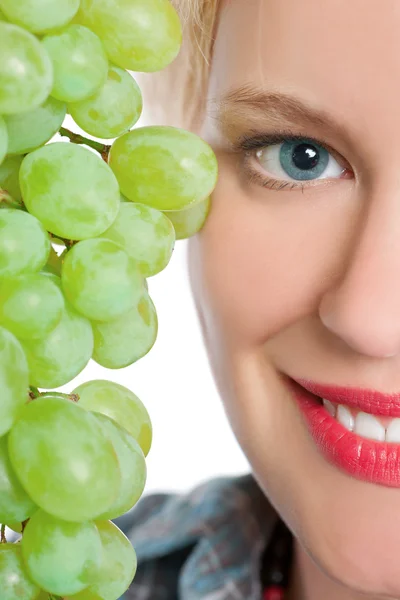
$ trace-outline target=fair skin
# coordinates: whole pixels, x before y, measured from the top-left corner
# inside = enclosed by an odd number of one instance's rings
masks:
[[[295,558],[287,600],[379,600],[400,598],[400,489],[357,480],[328,462],[311,439],[295,402],[282,382],[282,375],[307,378],[323,383],[370,388],[388,393],[400,390],[400,5],[395,0],[301,0],[231,0],[222,3],[214,50],[208,94],[209,106],[200,134],[213,148],[219,160],[219,179],[212,198],[212,208],[203,231],[189,242],[191,280],[210,360],[228,418],[261,488],[295,535]],[[270,189],[244,178],[241,154],[231,152],[230,145],[242,133],[276,133],[279,128],[314,138],[329,146],[337,171],[330,177],[304,182],[305,188]],[[340,125],[329,129],[326,121],[307,122],[273,114],[271,106],[254,114],[243,106],[235,110],[228,105],[217,120],[218,102],[231,90],[248,83],[263,89],[295,97],[308,106],[326,113]],[[265,178],[294,181],[266,168],[254,155],[252,165]]]

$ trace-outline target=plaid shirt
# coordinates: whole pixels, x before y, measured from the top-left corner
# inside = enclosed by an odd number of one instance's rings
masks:
[[[160,493],[143,496],[132,510],[115,521],[128,537],[135,548],[138,564],[136,575],[129,589],[120,600],[260,600],[262,596],[260,573],[261,556],[278,518],[276,513],[250,473],[237,477],[218,477],[202,483],[186,494],[174,494]]]

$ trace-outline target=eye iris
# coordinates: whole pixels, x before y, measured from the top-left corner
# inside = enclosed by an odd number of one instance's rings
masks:
[[[326,149],[314,143],[306,142],[300,142],[295,141],[285,141],[282,145],[280,152],[280,163],[285,172],[293,179],[302,180],[314,179],[318,177],[323,173],[327,166],[329,161],[329,154]]]

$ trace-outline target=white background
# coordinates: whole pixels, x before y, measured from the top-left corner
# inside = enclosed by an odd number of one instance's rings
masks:
[[[158,339],[149,354],[133,365],[121,370],[108,370],[91,361],[87,367],[74,381],[59,389],[67,393],[82,382],[93,379],[108,379],[129,387],[144,403],[150,415],[153,427],[153,443],[147,459],[147,481],[143,496],[160,491],[188,491],[199,483],[210,478],[223,475],[237,475],[250,471],[250,467],[231,430],[210,371],[190,290],[187,271],[187,240],[177,241],[171,261],[163,272],[148,279],[149,291],[157,311],[159,323]],[[68,116],[64,126],[75,131],[83,133]],[[135,127],[149,124],[144,114]]]

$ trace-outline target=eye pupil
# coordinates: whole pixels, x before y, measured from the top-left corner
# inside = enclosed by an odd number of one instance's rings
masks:
[[[330,158],[329,152],[323,147],[313,143],[309,140],[288,140],[282,143],[279,154],[280,165],[283,171],[291,178],[297,180],[307,180],[319,178],[325,171],[328,166]]]
[[[292,154],[292,160],[296,167],[302,170],[308,170],[313,168],[317,166],[320,159],[320,155],[317,149],[313,146],[308,143],[301,143],[296,146]]]

